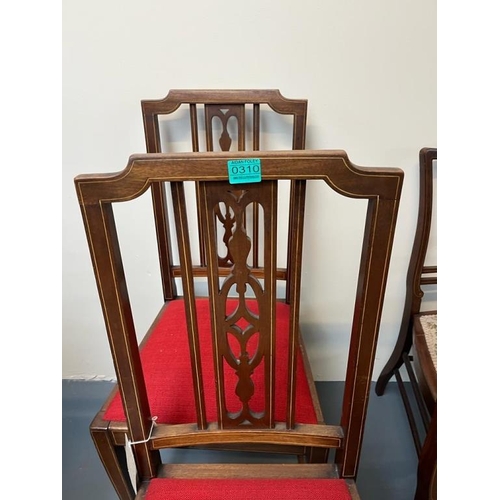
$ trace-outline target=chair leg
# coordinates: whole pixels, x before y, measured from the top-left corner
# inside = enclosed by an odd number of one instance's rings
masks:
[[[120,500],[133,500],[135,495],[126,465],[125,452],[123,447],[114,446],[107,431],[92,429],[90,432],[95,446],[102,463],[117,494]]]
[[[417,474],[417,486],[414,500],[435,500],[437,497],[437,406],[435,408],[419,459]]]
[[[384,394],[387,384],[394,374],[402,365],[404,361],[403,357],[404,353],[409,353],[412,346],[412,336],[405,331],[401,331],[399,335],[396,345],[388,361],[382,370],[377,380],[375,388],[375,393],[379,396]]]

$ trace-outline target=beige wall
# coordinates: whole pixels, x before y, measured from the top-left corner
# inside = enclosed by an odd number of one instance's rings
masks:
[[[124,167],[130,154],[145,151],[139,100],[161,98],[172,88],[279,88],[286,97],[309,100],[307,147],[314,149],[345,149],[354,163],[367,166],[397,166],[405,170],[406,175],[375,368],[376,378],[394,346],[404,299],[405,277],[416,219],[418,150],[424,146],[436,146],[436,6],[433,0],[334,1],[262,0],[239,2],[223,0],[183,2],[112,0],[106,2],[65,0],[63,10],[63,377],[114,377],[96,289],[72,179],[79,173],[117,171]],[[304,329],[316,380],[340,380],[344,368],[352,286],[343,293],[334,293],[331,281],[313,281],[308,278],[316,265],[328,262],[331,255],[348,261],[333,267],[340,283],[348,283],[358,255],[352,248],[359,242],[359,209],[352,209],[350,202],[325,201],[323,187],[314,184],[308,192],[307,215],[317,221],[307,234],[304,286]],[[127,258],[140,292],[132,297],[139,332],[144,327],[158,305],[158,281],[154,275],[156,252],[151,237],[153,228],[138,217],[136,227],[126,230],[133,248]],[[320,227],[321,210],[349,212],[338,227],[338,233],[325,236]],[[330,314],[319,319],[317,312],[328,301]],[[318,246],[326,241],[324,251]]]

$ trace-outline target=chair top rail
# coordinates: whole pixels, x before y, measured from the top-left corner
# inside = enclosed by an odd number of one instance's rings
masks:
[[[132,155],[126,168],[120,172],[108,174],[83,174],[75,178],[81,203],[115,202],[130,200],[140,196],[153,182],[170,181],[219,181],[228,180],[227,161],[257,157],[261,160],[262,180],[299,179],[322,179],[336,191],[348,197],[357,198],[378,198],[386,200],[399,200],[404,172],[400,168],[360,167],[353,164],[343,150],[307,151],[270,151],[252,152],[190,153],[161,153]],[[290,162],[291,158],[301,158],[300,162]]]
[[[142,100],[141,102],[143,113],[164,114],[168,114],[179,108],[181,104],[267,104],[276,112],[283,114],[293,114],[299,111],[305,112],[307,105],[307,99],[292,99],[284,97],[278,89],[253,89],[249,90],[241,89],[232,89],[226,90],[216,89],[212,90],[206,89],[173,89],[168,92],[167,96],[161,99],[153,100]]]

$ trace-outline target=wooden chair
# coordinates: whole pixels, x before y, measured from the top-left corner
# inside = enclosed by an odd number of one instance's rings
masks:
[[[420,152],[420,191],[417,227],[407,277],[407,285],[406,298],[399,336],[394,351],[376,382],[376,393],[382,396],[389,381],[394,375],[401,393],[419,459],[418,480],[416,499],[436,498],[437,416],[437,311],[421,311],[424,290],[427,285],[435,286],[428,291],[434,291],[437,284],[437,266],[425,265],[431,229],[433,205],[433,163],[437,158],[437,148],[423,148]],[[404,364],[407,371],[413,398],[411,399],[403,383],[400,371]],[[418,411],[414,410],[411,400],[415,400]]]
[[[278,146],[282,148],[305,149],[307,99],[287,99],[277,90],[170,90],[165,98],[158,100],[145,100],[141,102],[147,153],[169,152],[179,148],[179,143],[192,152],[236,149],[240,151],[250,148],[255,151],[263,147]],[[104,467],[118,490],[126,497],[128,479],[124,471],[123,446],[127,429],[120,400],[115,389],[98,413],[90,426],[90,431]],[[167,208],[171,202],[166,183],[152,182],[151,189],[164,302],[177,298],[177,284],[181,276],[180,262],[172,250],[171,233],[172,225]],[[261,252],[259,241],[262,230],[262,220],[256,203],[244,221],[252,234],[253,244],[251,265],[258,269]],[[315,421],[324,422],[308,361],[301,344],[301,361],[305,368],[299,372],[301,386],[308,393],[314,407]],[[203,241],[200,206],[197,201],[199,243],[198,247],[199,261],[192,263],[196,278],[207,276],[207,265]],[[287,453],[296,453],[300,461],[324,462],[328,459],[324,449],[286,448]],[[289,229],[295,225],[295,219],[301,215],[297,211],[296,181],[292,180],[289,187]],[[222,240],[227,242],[233,228],[230,213],[222,203],[216,214],[222,227],[226,229]],[[226,244],[219,254],[219,267],[228,268],[232,265],[231,253]],[[278,269],[278,276],[284,283],[287,301],[289,301],[290,280],[288,276],[290,265]],[[267,137],[280,135],[281,142],[269,141]],[[288,262],[291,257],[292,248],[288,247]],[[199,187],[196,185],[196,198],[199,199]],[[155,395],[166,404],[162,394]],[[184,348],[188,339],[182,339]],[[283,453],[283,446],[276,450]],[[278,123],[281,118],[287,123]]]
[[[308,491],[311,499],[332,498],[339,500],[358,497],[354,483],[357,472],[378,331],[403,178],[400,169],[372,169],[353,166],[344,151],[259,152],[263,181],[236,185],[228,183],[228,161],[254,159],[255,152],[132,155],[127,168],[118,174],[82,175],[75,180],[122,401],[126,412],[126,422],[113,421],[112,428],[93,433],[98,451],[117,458],[115,446],[131,440],[137,469],[138,498],[202,498],[203,491],[211,491],[210,498],[268,498],[272,493],[278,498],[294,498],[293,493]],[[368,201],[340,425],[328,425],[318,420],[307,379],[299,329],[303,227],[306,179],[322,180],[338,194]],[[112,206],[141,196],[159,182],[170,182],[184,296],[165,302],[140,348],[137,341]],[[211,445],[265,448],[269,446],[291,450],[336,449],[335,463],[267,464],[162,464],[159,449]],[[284,179],[296,181],[297,216],[291,226],[293,257],[290,262],[289,300],[277,300],[277,280],[285,276],[277,267],[277,184]],[[209,284],[208,298],[196,297],[194,283],[196,271],[192,264],[184,189],[185,181],[197,181]],[[254,240],[245,226],[246,209],[256,202],[263,212],[262,265],[256,269],[247,264]],[[229,206],[235,221],[228,244],[233,260],[230,268],[220,267],[218,252],[220,241],[217,213],[222,203]],[[121,498],[133,498],[135,493],[120,473],[109,474]],[[174,336],[184,336],[187,355],[171,351]],[[165,392],[166,404],[160,406],[154,392]],[[157,364],[160,351],[163,359]]]

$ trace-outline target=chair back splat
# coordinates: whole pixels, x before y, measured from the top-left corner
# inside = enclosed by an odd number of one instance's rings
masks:
[[[131,156],[128,166],[118,174],[82,175],[75,179],[126,420],[129,438],[133,443],[138,472],[139,498],[168,498],[152,492],[162,490],[158,482],[190,477],[200,480],[204,477],[198,466],[161,464],[159,449],[209,445],[232,446],[244,443],[259,446],[276,445],[308,449],[336,449],[335,464],[284,465],[279,471],[266,465],[256,468],[231,465],[213,469],[207,477],[229,480],[248,478],[342,478],[343,496],[324,496],[316,498],[356,498],[354,484],[343,480],[356,478],[377,339],[403,177],[401,169],[373,169],[354,166],[343,151],[260,151],[261,182],[234,184],[228,183],[228,161],[255,159],[255,153],[241,152],[152,154]],[[322,180],[337,194],[368,202],[355,302],[341,421],[330,426],[304,413],[300,372],[304,370],[299,332],[302,248],[304,229],[305,186],[307,179]],[[171,182],[175,228],[179,250],[183,296],[165,303],[154,324],[146,347],[138,346],[113,213],[113,203],[132,201],[159,183]],[[189,405],[194,411],[172,417],[173,403],[161,409],[151,407],[149,395],[154,389],[149,379],[148,355],[163,348],[171,336],[188,337],[189,368],[176,364],[181,353],[172,353],[159,369],[164,378],[190,378],[172,385],[172,401],[191,400],[190,404],[176,404],[176,413]],[[279,180],[296,181],[297,217],[293,218],[289,241],[293,251],[288,270],[289,292],[287,300],[278,300],[277,283],[281,278],[277,264],[277,197]],[[184,189],[184,181],[197,182],[199,210],[208,279],[208,296],[202,297],[195,291],[189,225]],[[262,247],[260,266],[251,266],[252,234],[246,227],[249,207],[259,206],[264,226],[260,240]],[[219,241],[226,235],[220,227],[218,214],[223,209],[232,221],[227,247],[231,257],[229,266],[220,266]]]
[[[169,140],[162,140],[161,124],[160,119],[173,114],[183,106],[189,106],[189,120],[192,151],[228,151],[236,144],[238,151],[250,150],[257,151],[261,149],[261,136],[266,132],[261,115],[269,110],[276,114],[292,117],[291,143],[283,149],[303,150],[305,146],[307,111],[307,99],[291,99],[283,97],[279,90],[254,89],[250,90],[200,90],[172,89],[164,99],[141,101],[147,153],[172,152],[168,146],[163,146]],[[177,296],[175,278],[180,276],[179,267],[172,264],[173,260],[170,244],[166,194],[164,184],[153,182],[151,186],[157,233],[160,264],[165,301]],[[246,223],[252,234],[252,264],[255,268],[259,267],[259,211],[255,203]],[[292,181],[290,187],[290,224],[294,225],[295,218],[299,216],[296,209],[296,182]],[[201,237],[200,242],[200,263],[196,274],[206,274],[206,257]],[[230,220],[226,218],[226,213],[222,208],[217,210],[217,216],[230,235]],[[221,256],[219,266],[231,267],[230,252],[226,252],[225,260]],[[196,192],[198,200],[198,224],[201,232],[202,226],[199,199],[200,193],[197,185]],[[287,268],[280,271],[287,274]]]

